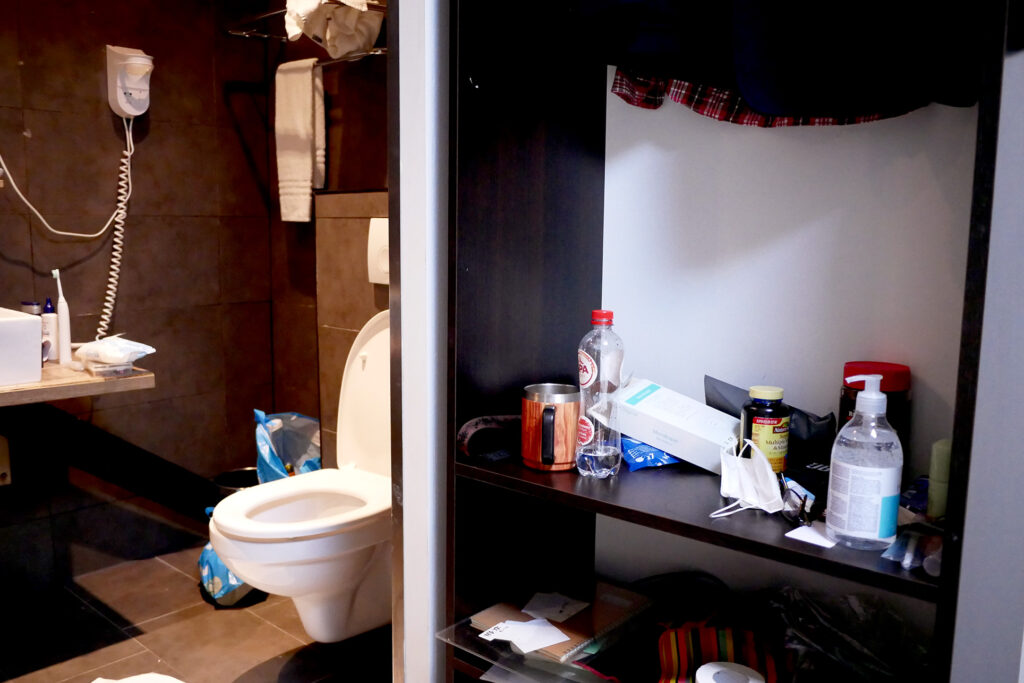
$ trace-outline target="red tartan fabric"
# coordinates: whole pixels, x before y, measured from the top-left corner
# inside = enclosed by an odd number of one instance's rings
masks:
[[[846,118],[828,117],[782,117],[762,114],[749,107],[741,96],[734,91],[708,86],[704,86],[673,79],[644,77],[617,69],[611,91],[629,104],[642,108],[657,109],[663,104],[665,97],[683,105],[702,115],[718,120],[746,126],[765,127],[845,125],[879,120],[893,115],[873,114]]]

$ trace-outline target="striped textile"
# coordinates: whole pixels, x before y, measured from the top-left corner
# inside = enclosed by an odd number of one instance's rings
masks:
[[[762,674],[767,683],[778,683],[778,673],[774,659],[750,631],[697,625],[665,630],[659,639],[659,653],[661,668],[659,683],[694,683],[697,669],[705,663],[721,661],[733,662],[744,665]]]
[[[617,69],[611,91],[629,104],[645,109],[658,109],[666,97],[702,115],[724,122],[765,128],[795,126],[815,126],[844,125],[869,122],[904,114],[905,110],[884,114],[873,114],[851,117],[793,117],[766,115],[755,110],[735,91],[711,86],[699,85],[676,79],[649,77]]]

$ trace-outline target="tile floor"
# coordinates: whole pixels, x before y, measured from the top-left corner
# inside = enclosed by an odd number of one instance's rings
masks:
[[[21,599],[11,594],[3,598],[6,625],[16,623],[20,626],[0,644],[0,679],[28,683],[89,683],[97,678],[118,679],[146,672],[163,673],[189,683],[210,683],[275,681],[279,683],[350,682],[369,683],[391,681],[390,626],[335,644],[315,643],[304,633],[291,600],[275,596],[242,609],[217,609],[202,600],[199,592],[197,562],[201,546],[148,559],[128,562],[75,577],[71,584],[46,596]]]

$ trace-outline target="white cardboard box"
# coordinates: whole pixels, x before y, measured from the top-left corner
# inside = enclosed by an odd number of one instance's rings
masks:
[[[721,473],[720,448],[732,439],[739,439],[739,419],[648,380],[634,378],[628,385],[620,390],[616,396],[617,424],[620,432],[664,451],[674,456],[717,474]]]
[[[41,320],[39,316],[0,307],[0,386],[39,382],[41,378],[42,353]]]

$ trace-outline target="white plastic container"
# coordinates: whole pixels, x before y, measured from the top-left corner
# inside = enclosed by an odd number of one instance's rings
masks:
[[[4,308],[0,308],[0,372],[0,386],[32,383],[41,381],[42,349],[41,322],[40,316]]]
[[[865,389],[857,395],[855,412],[852,418],[839,432],[832,450],[826,518],[826,531],[829,538],[851,548],[869,550],[883,550],[895,541],[903,460],[903,451],[898,436],[886,420],[886,395],[880,391],[881,375],[860,375],[846,378],[846,382],[865,381]]]

